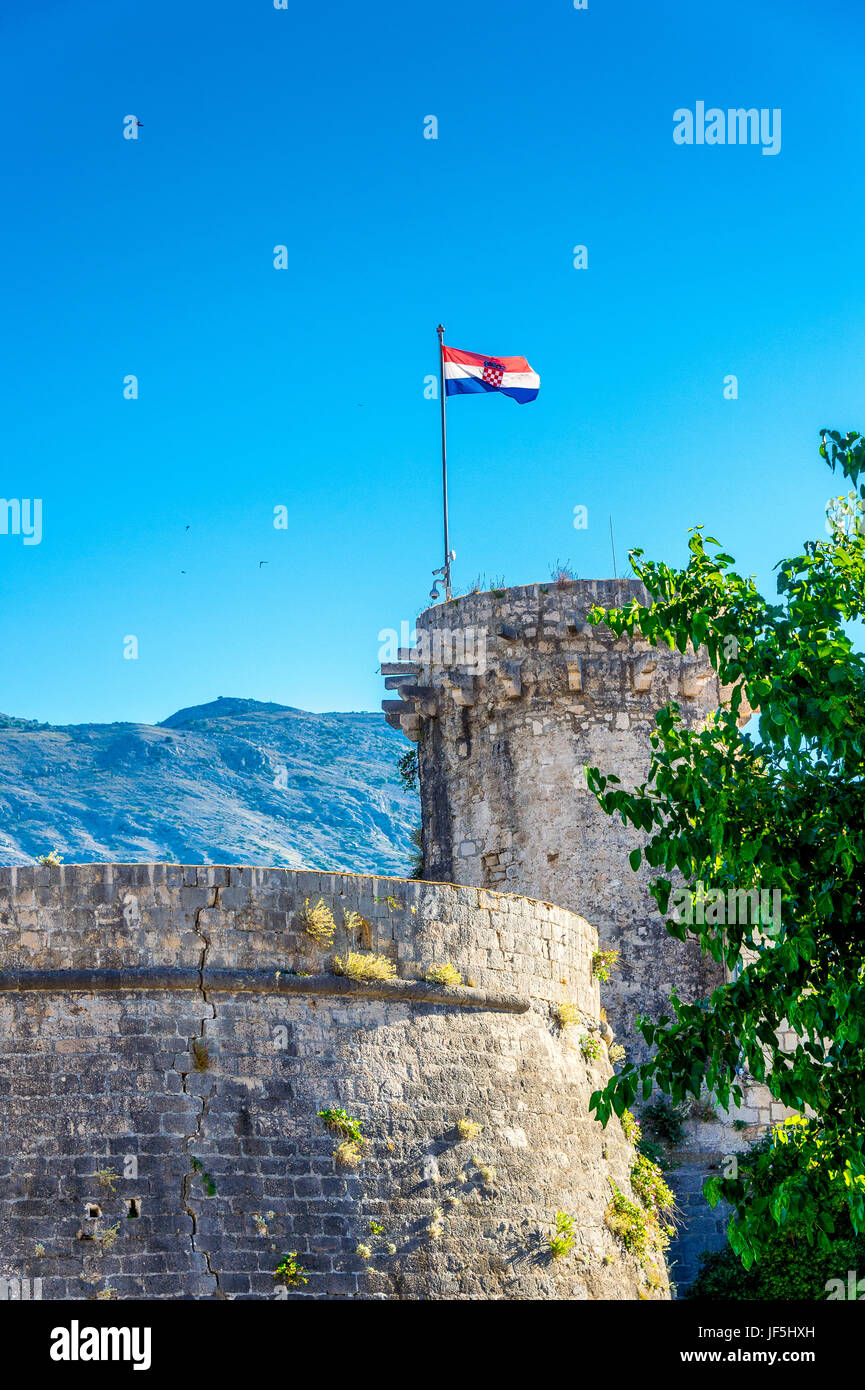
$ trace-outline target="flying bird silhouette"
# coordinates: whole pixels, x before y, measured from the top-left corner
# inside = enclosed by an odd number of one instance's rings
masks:
[[[264,561],[260,561],[259,563],[259,567],[261,567],[270,562]]]

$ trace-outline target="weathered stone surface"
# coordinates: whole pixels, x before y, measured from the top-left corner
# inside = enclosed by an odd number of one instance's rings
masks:
[[[587,624],[588,609],[649,602],[645,588],[636,580],[566,582],[471,594],[426,610],[417,621],[418,649],[429,656],[417,675],[425,687],[438,690],[434,715],[420,718],[416,731],[423,815],[423,844],[427,878],[524,893],[583,913],[598,930],[602,949],[620,950],[620,967],[603,989],[603,1002],[615,1033],[633,1061],[644,1059],[645,1045],[635,1029],[638,1014],[654,1019],[667,1012],[672,988],[687,1002],[706,997],[724,978],[722,969],[702,956],[695,942],[679,943],[669,936],[648,889],[650,873],[644,862],[634,874],[627,857],[646,837],[603,812],[586,786],[584,767],[594,765],[631,788],[647,780],[656,711],[674,699],[687,726],[698,727],[726,696],[704,651],[673,652]],[[701,1196],[686,1204],[680,1241],[672,1247],[673,1277],[684,1287],[694,1277],[698,1250],[723,1243],[725,1213],[711,1214]],[[720,1124],[711,1147],[703,1123],[689,1120],[672,1183],[682,1195],[689,1173],[702,1174],[709,1146],[712,1162],[745,1146],[759,1131]],[[745,1119],[770,1119],[768,1093],[751,1084]],[[474,660],[462,670],[433,660],[437,652],[470,652]],[[475,696],[469,706],[452,698],[455,683],[471,674]],[[711,1215],[710,1228],[693,1233],[692,1208]],[[743,707],[740,723],[752,712]]]
[[[473,888],[287,870],[161,865],[94,865],[0,870],[0,1010],[2,1125],[0,1136],[0,1276],[41,1281],[42,1298],[274,1298],[636,1298],[646,1275],[604,1223],[613,1182],[627,1194],[632,1151],[616,1121],[605,1133],[588,1114],[588,1099],[610,1074],[606,1054],[593,1063],[583,1056],[578,1037],[599,1028],[599,994],[590,969],[597,933],[580,917],[559,907]],[[369,949],[394,960],[403,984],[362,986],[327,974],[334,954]],[[337,1106],[360,1121],[366,1141],[357,1168],[340,1167],[317,1111]],[[329,905],[338,927],[331,946],[322,949],[304,932],[299,915],[306,899]],[[548,1243],[557,1210],[576,1220],[576,1250],[562,1261],[551,1260]],[[290,1250],[309,1272],[309,1284],[284,1291],[272,1272]],[[463,973],[466,989],[425,985],[427,969],[448,960]],[[575,1004],[583,1023],[562,1033],[552,1013],[564,998]],[[483,1127],[475,1140],[463,1142],[455,1126],[465,1116]],[[343,993],[323,992],[323,976]]]

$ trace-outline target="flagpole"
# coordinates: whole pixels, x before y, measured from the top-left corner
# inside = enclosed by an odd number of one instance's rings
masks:
[[[446,600],[451,598],[449,527],[448,522],[447,467],[446,440],[446,403],[444,369],[443,342],[444,327],[439,323],[437,330],[439,345],[440,369],[440,398],[441,420],[442,460],[443,518],[444,548],[444,565],[443,570]]]

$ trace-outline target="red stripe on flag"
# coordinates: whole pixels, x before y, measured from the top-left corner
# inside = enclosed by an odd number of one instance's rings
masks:
[[[483,367],[485,362],[493,362],[498,364],[507,372],[528,372],[532,370],[524,357],[498,357],[470,352],[444,346],[443,351],[444,361],[463,365]]]

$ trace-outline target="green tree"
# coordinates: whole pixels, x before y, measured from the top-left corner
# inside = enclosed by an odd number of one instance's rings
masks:
[[[820,1219],[824,1230],[831,1236],[831,1249],[816,1250],[808,1219],[791,1215],[783,1225],[769,1224],[759,1258],[746,1273],[731,1247],[703,1255],[701,1271],[684,1296],[691,1299],[780,1300],[798,1299],[823,1300],[848,1297],[848,1272],[865,1269],[865,1235],[854,1234],[842,1176],[838,1172],[820,1191]],[[738,1160],[748,1176],[751,1215],[756,1201],[773,1201],[783,1180],[794,1176],[805,1161],[812,1142],[811,1126],[799,1116],[768,1132]],[[819,1174],[821,1181],[828,1177],[825,1168]]]
[[[759,1170],[742,1164],[738,1178],[710,1180],[706,1196],[731,1201],[730,1243],[747,1268],[769,1251],[779,1232],[792,1222],[820,1252],[831,1246],[838,1193],[843,1195],[853,1232],[865,1232],[865,666],[846,629],[865,613],[865,485],[855,486],[865,470],[865,439],[823,431],[820,455],[855,487],[834,505],[827,538],[806,542],[802,554],[779,562],[777,604],[768,603],[713,538],[690,532],[688,568],[677,570],[632,551],[631,566],[649,592],[651,603],[591,612],[590,621],[682,651],[704,645],[730,700],[701,730],[684,728],[675,703],[657,713],[648,781],[631,792],[597,769],[587,769],[589,783],[603,809],[647,833],[646,844],[631,854],[632,869],[644,859],[655,873],[650,888],[673,938],[696,937],[703,952],[726,966],[733,977],[704,1000],[686,1004],[673,995],[673,1016],[638,1022],[654,1053],[646,1063],[626,1065],[591,1102],[602,1123],[657,1087],[677,1103],[707,1087],[724,1107],[742,1102],[742,1064],[784,1105],[814,1116],[795,1130],[796,1163],[778,1161],[791,1138],[777,1131]],[[698,922],[697,882],[728,892],[754,889],[780,893],[781,921]],[[739,730],[737,718],[745,702],[759,711],[759,738]],[[794,1046],[782,1047],[776,1032],[785,1019],[798,1037]],[[674,887],[678,901],[687,895],[692,912],[669,913]]]

